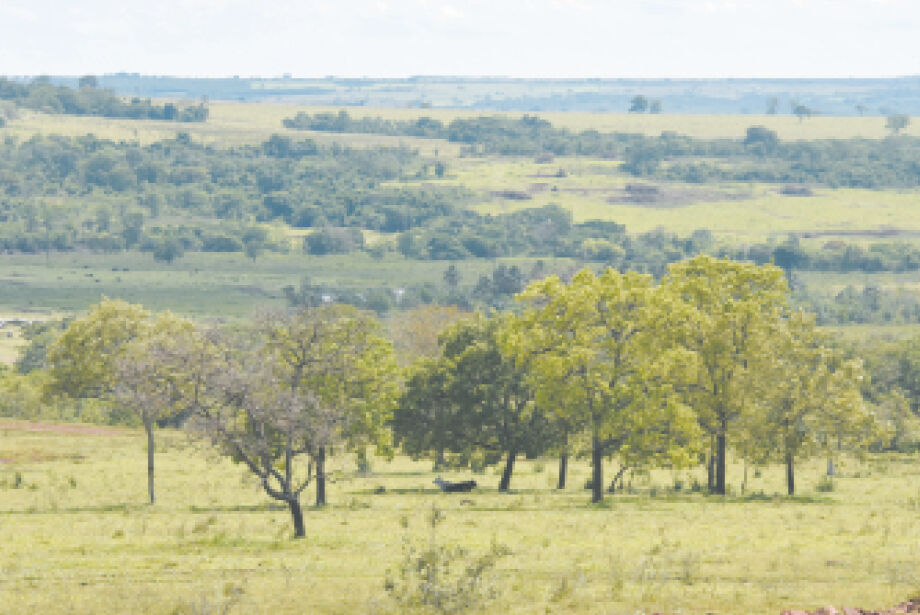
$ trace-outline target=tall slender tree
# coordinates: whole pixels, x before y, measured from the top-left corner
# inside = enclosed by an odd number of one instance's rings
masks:
[[[745,405],[753,402],[750,392],[750,379],[758,376],[748,371],[748,363],[756,354],[769,350],[771,328],[785,309],[788,290],[782,270],[772,265],[760,266],[701,255],[692,259],[671,265],[661,287],[677,302],[669,312],[672,316],[670,325],[659,329],[679,335],[681,343],[694,354],[696,365],[696,379],[686,390],[688,400],[696,409],[700,424],[711,444],[710,490],[718,494],[725,494],[728,439],[732,428],[744,411]]]

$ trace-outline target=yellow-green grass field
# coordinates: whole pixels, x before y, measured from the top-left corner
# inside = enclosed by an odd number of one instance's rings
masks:
[[[660,201],[653,203],[629,203],[623,190],[628,183],[648,183],[616,172],[619,162],[560,157],[548,164],[539,164],[532,161],[490,158],[457,160],[450,168],[450,175],[440,183],[462,186],[476,193],[478,201],[473,208],[482,213],[499,214],[556,203],[571,211],[576,222],[594,219],[613,220],[626,226],[629,232],[644,232],[659,228],[683,235],[704,227],[723,239],[734,241],[760,241],[793,233],[821,233],[831,237],[837,232],[851,240],[863,232],[869,235],[882,231],[897,231],[904,239],[915,240],[920,234],[920,190],[815,189],[812,196],[786,196],[781,193],[781,185],[736,183],[699,185],[671,182],[653,182],[661,191]],[[503,190],[526,194],[526,199],[506,198]]]
[[[188,133],[194,140],[221,147],[260,144],[274,134],[286,135],[296,139],[312,139],[322,142],[334,142],[353,147],[407,147],[418,150],[421,154],[453,157],[459,154],[459,145],[440,140],[367,134],[322,133],[290,130],[283,127],[282,119],[293,116],[300,108],[289,105],[262,103],[212,103],[209,121],[201,123],[190,123],[47,114],[24,110],[4,128],[0,128],[0,136],[9,135],[24,139],[37,134],[49,135],[80,136],[88,134],[116,141],[136,141],[142,144],[173,138],[180,132]]]
[[[605,506],[588,505],[589,493],[581,488],[589,473],[586,464],[574,463],[566,492],[555,491],[555,462],[549,459],[518,463],[509,495],[496,493],[497,471],[474,476],[481,486],[472,494],[446,495],[434,489],[430,462],[373,458],[369,474],[357,474],[350,456],[335,455],[329,507],[306,510],[306,539],[293,541],[287,510],[273,505],[246,472],[180,432],[160,431],[157,455],[158,504],[145,505],[145,437],[137,430],[21,422],[0,419],[0,613],[216,613],[237,594],[231,613],[348,613],[401,612],[383,590],[387,569],[395,570],[403,559],[405,540],[425,549],[432,537],[426,519],[434,505],[446,515],[434,539],[441,545],[462,545],[473,555],[485,552],[493,540],[511,549],[498,563],[493,580],[501,595],[485,609],[491,613],[776,613],[788,606],[858,605],[876,608],[892,605],[920,590],[920,458],[906,457],[844,460],[831,492],[816,492],[824,462],[804,463],[799,470],[800,497],[773,496],[783,490],[781,468],[750,469],[747,495],[739,494],[743,468],[733,464],[728,478],[735,496],[709,497],[687,491],[693,480],[704,480],[701,471],[654,471],[647,480],[633,479],[631,492],[608,496]],[[672,489],[679,478],[684,489]]]
[[[210,102],[210,119],[204,123],[186,123],[51,115],[25,110],[0,133],[27,137],[35,133],[73,135],[92,133],[103,138],[135,140],[145,143],[174,136],[176,132],[185,132],[205,142],[226,145],[260,142],[274,133],[308,136],[319,139],[333,139],[356,144],[407,144],[429,153],[436,147],[445,157],[456,153],[460,148],[445,141],[363,135],[327,135],[285,130],[280,121],[301,111],[313,114],[339,111],[341,107],[319,107],[280,103],[252,103]],[[749,126],[762,125],[776,131],[781,139],[796,140],[839,138],[882,138],[891,133],[885,128],[886,118],[880,116],[858,117],[816,117],[800,121],[795,116],[783,115],[628,114],[624,113],[553,112],[536,114],[557,126],[575,131],[590,130],[656,135],[669,131],[700,138],[741,138]],[[347,107],[347,112],[354,117],[378,117],[403,120],[426,116],[446,122],[458,117],[476,117],[482,115],[503,115],[517,118],[524,114],[473,110]],[[902,134],[920,136],[920,122],[913,122]]]

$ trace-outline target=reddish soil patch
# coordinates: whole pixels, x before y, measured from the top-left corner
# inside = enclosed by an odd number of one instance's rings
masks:
[[[4,420],[0,420],[0,430],[8,430],[38,432],[46,432],[60,434],[95,435],[124,435],[129,432],[125,429],[109,427],[74,424],[40,423],[24,421]]]

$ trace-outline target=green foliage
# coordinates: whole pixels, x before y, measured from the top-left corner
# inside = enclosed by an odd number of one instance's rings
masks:
[[[594,502],[602,499],[601,464],[604,457],[615,453],[626,465],[653,461],[680,466],[691,459],[696,435],[695,415],[677,393],[681,384],[692,377],[693,358],[668,338],[667,332],[655,326],[660,310],[667,310],[669,301],[658,295],[650,276],[606,270],[600,277],[587,270],[580,271],[567,287],[555,275],[530,286],[521,296],[532,305],[504,341],[505,348],[533,366],[532,378],[538,404],[557,412],[561,418],[590,437],[594,470],[592,481]]]
[[[317,307],[305,307],[288,314],[273,312],[263,314],[258,324],[260,335],[264,337],[265,351],[271,356],[280,380],[288,383],[291,388],[316,397],[321,405],[336,417],[335,426],[319,445],[332,446],[342,444],[351,449],[369,444],[377,445],[381,451],[387,450],[390,444],[390,434],[384,427],[391,417],[398,389],[397,370],[392,344],[384,338],[381,324],[373,315],[345,305],[325,305]]]
[[[764,375],[748,368],[749,361],[763,353],[770,353],[770,339],[771,327],[781,315],[788,299],[788,288],[781,270],[773,265],[761,266],[700,256],[671,266],[662,286],[668,290],[669,304],[663,326],[659,330],[659,335],[673,335],[686,350],[692,351],[695,371],[692,383],[684,389],[690,404],[697,410],[700,426],[710,437],[715,449],[710,454],[715,456],[715,482],[710,485],[719,493],[725,494],[726,449],[730,431],[750,401],[751,379]]]
[[[308,141],[281,146],[274,137],[260,147],[248,146],[225,151],[207,147],[183,137],[142,146],[135,143],[105,141],[89,136],[76,138],[37,137],[21,142],[9,139],[0,144],[0,174],[5,184],[0,206],[0,249],[28,252],[89,248],[102,251],[118,251],[135,246],[151,252],[177,237],[184,250],[235,251],[288,250],[289,244],[251,237],[252,223],[274,220],[301,227],[360,227],[390,232],[401,231],[451,213],[465,197],[463,191],[437,187],[387,188],[381,184],[413,174],[423,165],[416,153],[403,149],[352,150],[337,146],[321,148]],[[52,194],[60,204],[53,208],[44,201]]]
[[[920,139],[906,137],[883,140],[849,139],[780,142],[771,130],[753,125],[744,139],[696,139],[667,132],[655,137],[623,133],[601,133],[595,130],[576,132],[554,127],[551,123],[536,116],[526,115],[519,119],[491,116],[453,119],[447,126],[433,120],[429,131],[414,131],[412,121],[399,122],[369,118],[353,120],[343,111],[332,117],[336,132],[359,132],[443,138],[464,144],[467,155],[490,154],[536,156],[542,154],[588,156],[625,159],[623,169],[635,175],[698,183],[709,181],[729,181],[813,184],[866,188],[920,186],[920,167],[916,162]],[[325,121],[318,123],[305,114],[301,121],[285,125],[308,130],[328,130],[333,126]],[[631,111],[644,113],[649,107],[648,98],[636,96]],[[804,105],[795,104],[795,112],[801,119],[816,113]]]
[[[508,490],[515,459],[520,454],[535,458],[554,444],[551,421],[547,413],[534,404],[533,391],[525,365],[515,357],[501,350],[498,344],[506,329],[514,326],[512,316],[496,315],[488,319],[481,313],[471,319],[460,321],[441,335],[442,355],[436,360],[424,359],[415,366],[394,415],[392,426],[397,443],[416,456],[427,454],[441,459],[447,450],[469,460],[475,452],[481,453],[486,464],[496,463],[501,456],[506,456],[505,471],[499,489]]]
[[[143,336],[149,327],[149,312],[138,305],[133,305],[121,300],[105,300],[92,307],[88,314],[71,322],[50,348],[47,355],[49,370],[49,392],[63,393],[73,397],[100,397],[111,390],[116,380],[116,363],[122,355],[128,343]]]
[[[871,440],[876,423],[859,389],[864,377],[861,361],[847,360],[839,353],[833,350],[815,328],[813,316],[798,312],[768,325],[769,346],[749,355],[750,388],[753,398],[742,412],[741,421],[745,423],[742,449],[746,458],[759,462],[770,460],[786,461],[789,478],[788,490],[791,495],[794,491],[793,465],[795,461],[822,451],[828,452],[846,443],[849,450],[866,446]]]
[[[501,594],[502,589],[494,570],[499,561],[511,554],[511,550],[493,540],[488,551],[478,555],[471,553],[466,547],[440,544],[437,537],[437,526],[444,521],[445,515],[436,507],[432,507],[428,520],[431,535],[426,543],[419,545],[412,542],[407,534],[403,541],[402,560],[396,572],[388,571],[384,587],[389,597],[398,605],[400,612],[453,614],[481,610]]]
[[[64,86],[55,86],[45,80],[36,79],[28,83],[20,83],[0,76],[0,100],[9,100],[21,106],[51,113],[60,113],[72,115],[87,115],[117,118],[160,120],[184,122],[203,122],[208,119],[209,111],[206,104],[179,106],[172,102],[161,105],[153,104],[150,99],[133,98],[126,102],[120,97],[108,90],[97,89],[92,76],[80,77],[79,89],[75,90]]]

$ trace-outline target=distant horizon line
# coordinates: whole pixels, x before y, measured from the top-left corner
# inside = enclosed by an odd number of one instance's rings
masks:
[[[564,82],[650,82],[655,81],[678,82],[733,81],[778,81],[789,82],[812,81],[875,81],[920,79],[920,73],[916,74],[881,76],[743,76],[680,76],[633,77],[543,76],[425,74],[401,76],[379,76],[367,75],[357,76],[335,75],[313,76],[296,76],[291,73],[284,73],[276,75],[188,75],[147,73],[119,71],[98,73],[86,72],[75,74],[42,73],[26,74],[4,74],[0,76],[14,80],[27,80],[39,78],[55,78],[78,79],[83,76],[179,79],[250,80],[334,81],[527,81]]]

